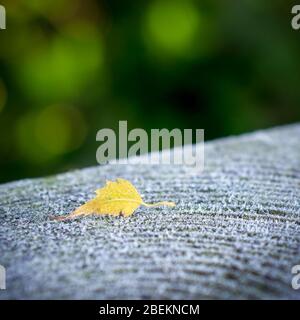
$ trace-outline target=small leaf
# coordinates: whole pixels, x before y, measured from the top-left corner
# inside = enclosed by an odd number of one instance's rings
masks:
[[[104,215],[106,214],[116,216],[120,215],[127,216],[132,215],[137,208],[142,205],[148,207],[152,207],[159,206],[163,205],[172,207],[176,206],[174,202],[160,202],[152,204],[144,203],[140,195],[136,189],[129,181],[122,179],[117,179],[115,182],[107,181],[104,187],[96,190],[96,197],[79,207],[74,211],[70,214],[66,216],[54,217],[52,218],[55,220],[61,221],[74,218],[80,216],[84,216],[92,214],[99,214]]]

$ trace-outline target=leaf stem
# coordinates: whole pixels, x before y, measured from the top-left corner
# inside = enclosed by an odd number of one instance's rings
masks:
[[[163,202],[159,202],[152,204],[148,204],[143,202],[142,205],[146,207],[152,207],[163,206],[174,207],[175,205],[175,203],[173,202],[161,201]]]

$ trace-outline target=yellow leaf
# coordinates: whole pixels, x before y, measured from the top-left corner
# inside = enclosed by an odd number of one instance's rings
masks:
[[[119,215],[128,216],[132,215],[137,208],[142,205],[147,207],[151,207],[163,205],[172,207],[175,206],[175,202],[160,202],[152,204],[148,204],[143,201],[140,195],[136,189],[129,181],[122,179],[117,179],[115,182],[107,181],[104,187],[96,190],[96,197],[79,207],[69,215],[60,217],[55,217],[52,219],[60,221],[74,218],[78,216],[84,216],[92,214],[98,214],[105,215],[105,214],[117,216]]]

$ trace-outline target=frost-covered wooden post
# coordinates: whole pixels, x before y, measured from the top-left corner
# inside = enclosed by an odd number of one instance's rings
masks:
[[[0,5],[0,29],[6,29],[6,11],[4,6]]]
[[[150,165],[141,161],[137,164],[106,164],[48,177],[0,184],[0,263],[7,268],[6,279],[6,290],[0,290],[0,299],[141,299],[145,298],[168,299],[300,299],[300,292],[298,274],[300,239],[300,123],[256,132],[240,136],[205,142],[205,167],[203,173],[193,167],[184,165]],[[176,208],[138,208],[134,215],[128,218],[96,215],[68,222],[53,222],[50,217],[69,213],[92,199],[93,191],[103,186],[106,180],[114,181],[118,178],[129,179],[148,202],[170,200],[176,203]],[[80,287],[86,290],[73,290]]]

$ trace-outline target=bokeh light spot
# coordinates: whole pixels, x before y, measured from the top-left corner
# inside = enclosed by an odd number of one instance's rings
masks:
[[[20,158],[23,161],[38,165],[50,161],[49,157],[41,150],[35,138],[34,132],[35,124],[35,114],[29,113],[19,118],[16,123],[16,144]]]
[[[178,1],[155,1],[150,7],[146,19],[146,33],[145,37],[147,42],[150,40],[149,44],[169,55],[182,55],[187,54],[190,49],[191,49],[196,37],[199,24],[199,12],[193,3],[189,1]]]
[[[57,155],[61,155],[74,150],[81,144],[85,135],[85,124],[80,113],[75,108],[68,106],[63,106],[59,105],[57,106],[50,106],[41,111],[37,116],[35,128],[36,139],[40,146],[49,154],[54,156]]]
[[[93,80],[101,74],[104,63],[103,47],[101,37],[98,32],[91,28],[85,28],[83,25],[80,36],[82,37],[78,38],[68,36],[64,37],[58,37],[44,46],[33,52],[27,56],[21,61],[16,70],[18,78],[19,78],[23,89],[29,97],[32,97],[39,102],[55,103],[67,99],[73,98],[84,91]],[[75,27],[81,29],[80,25]]]
[[[86,136],[86,124],[80,112],[75,107],[60,105],[55,105],[44,108],[38,114],[29,114],[22,117],[18,122],[16,130],[17,136],[17,143],[19,151],[26,160],[32,163],[43,163],[56,160],[61,156],[75,150],[82,145]]]

